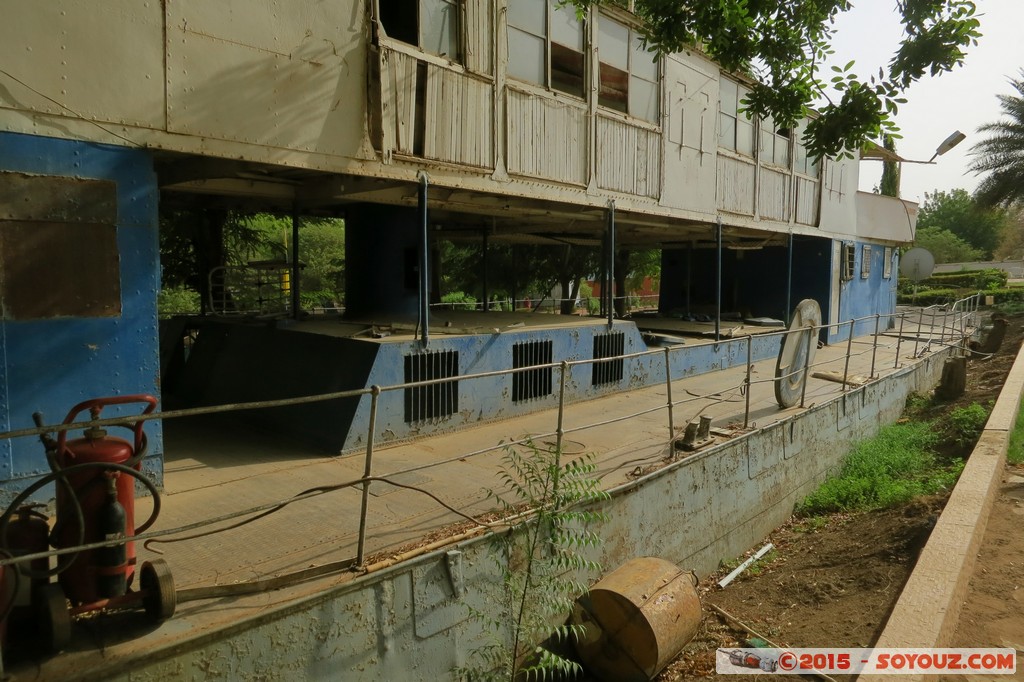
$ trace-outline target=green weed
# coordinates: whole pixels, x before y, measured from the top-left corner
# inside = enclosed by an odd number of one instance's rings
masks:
[[[609,498],[598,486],[592,454],[563,462],[557,448],[528,443],[520,447],[506,446],[500,473],[502,489],[486,491],[506,517],[515,519],[509,531],[494,538],[502,551],[492,553],[502,577],[501,596],[484,611],[470,608],[470,613],[490,636],[488,642],[470,652],[470,666],[454,671],[458,678],[479,682],[514,682],[552,679],[581,672],[580,664],[537,644],[550,635],[553,643],[560,646],[582,635],[582,626],[564,624],[576,598],[587,591],[586,576],[599,573],[601,566],[583,554],[601,543],[601,537],[589,526],[605,517],[592,509],[592,504]],[[524,506],[534,510],[532,515],[520,514]]]
[[[828,479],[820,488],[806,498],[798,505],[797,513],[803,516],[813,516],[835,512],[877,509],[898,505],[920,495],[932,494],[948,488],[955,482],[962,467],[962,462],[943,468],[937,464],[932,449],[938,442],[940,436],[929,422],[895,424],[885,427],[876,436],[857,445],[848,457],[838,475]]]
[[[976,402],[966,407],[954,409],[945,417],[945,424],[952,440],[961,446],[973,444],[979,437],[989,416],[989,410]]]
[[[1009,447],[1008,449],[1007,458],[1010,463],[1019,464],[1024,463],[1024,404],[1021,405],[1013,430],[1010,435]]]

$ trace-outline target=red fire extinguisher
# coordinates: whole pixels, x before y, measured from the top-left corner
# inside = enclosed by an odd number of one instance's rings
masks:
[[[51,537],[52,544],[59,548],[123,538],[127,540],[145,528],[135,528],[134,513],[134,477],[99,466],[80,469],[63,477],[56,489],[56,522]],[[122,545],[82,551],[58,577],[67,597],[76,605],[124,595],[135,573],[135,544],[129,541]],[[105,429],[95,426],[88,427],[81,438],[67,441],[67,431],[60,431],[52,463],[61,471],[76,465],[98,463],[121,465],[139,471],[146,449],[146,438],[141,420],[127,425],[134,434],[133,442],[108,435]],[[153,412],[158,400],[150,395],[128,395],[88,400],[73,407],[63,423],[72,424],[81,412],[88,409],[93,420],[99,420],[103,407],[137,403],[146,403],[143,415]]]

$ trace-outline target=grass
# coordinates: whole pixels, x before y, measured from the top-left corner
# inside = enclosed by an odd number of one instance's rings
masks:
[[[1009,462],[1015,464],[1020,464],[1024,463],[1024,404],[1021,405],[1013,430],[1010,435],[1009,446],[1007,456]]]
[[[932,448],[939,443],[940,434],[932,422],[907,422],[890,425],[882,429],[876,436],[857,445],[847,458],[838,475],[830,478],[819,488],[798,505],[797,513],[804,517],[839,512],[859,511],[891,507],[908,501],[917,496],[931,494],[951,488],[955,483],[963,467],[963,461],[957,460],[945,467],[937,460]]]

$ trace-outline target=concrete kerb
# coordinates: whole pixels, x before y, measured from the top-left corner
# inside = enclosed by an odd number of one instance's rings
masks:
[[[983,431],[900,596],[874,648],[909,647],[947,647],[951,644],[1004,466],[1011,433],[1017,417],[1024,386],[1024,352],[1019,352]],[[888,680],[888,676],[865,674],[857,679],[868,682]],[[925,675],[902,677],[923,680]]]

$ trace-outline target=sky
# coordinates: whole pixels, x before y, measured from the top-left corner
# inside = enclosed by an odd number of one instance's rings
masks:
[[[976,131],[980,125],[999,120],[1001,113],[996,94],[1012,94],[1009,78],[1018,77],[1024,65],[1024,0],[976,0],[982,35],[978,45],[969,49],[963,66],[937,77],[926,77],[906,90],[907,103],[902,105],[895,120],[904,138],[897,141],[897,151],[903,158],[925,161],[931,158],[939,144],[952,132],[960,129],[968,138],[957,147],[936,159],[936,165],[903,164],[901,196],[911,201],[924,202],[926,192],[963,188],[973,192],[981,178],[968,170],[971,146],[986,137]],[[864,79],[888,63],[902,38],[895,0],[854,0],[854,7],[837,21],[837,32],[833,42],[835,63],[843,65],[856,59],[853,71]],[[870,191],[879,183],[882,163],[877,161],[862,161],[860,190]]]

